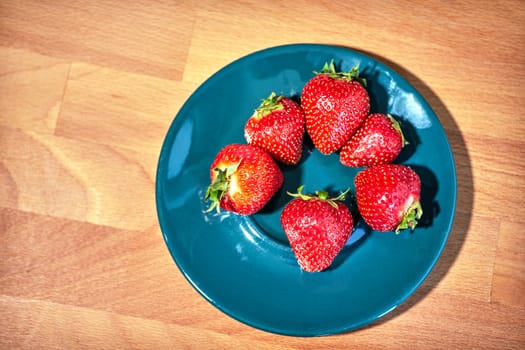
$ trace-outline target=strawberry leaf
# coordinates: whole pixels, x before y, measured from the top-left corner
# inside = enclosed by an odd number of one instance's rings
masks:
[[[269,114],[274,111],[278,110],[282,110],[284,108],[281,102],[282,96],[279,96],[274,93],[276,92],[272,92],[267,98],[263,99],[261,103],[257,109],[256,110],[256,117],[258,120]]]
[[[329,63],[327,61],[323,66],[320,72],[314,71],[314,74],[318,75],[321,74],[325,74],[334,79],[339,79],[349,81],[349,82],[354,80],[358,82],[365,87],[367,86],[367,82],[365,78],[359,77],[359,65],[353,66],[350,71],[346,72],[341,72],[337,71],[335,66],[333,58]]]
[[[217,167],[212,170],[218,173],[214,180],[209,186],[204,197],[205,201],[211,201],[210,207],[205,211],[207,213],[216,208],[217,213],[220,213],[220,204],[221,200],[224,195],[228,190],[230,183],[230,178],[237,170],[241,161],[228,166],[222,169]]]
[[[299,198],[305,200],[310,200],[316,198],[325,201],[333,207],[337,209],[338,207],[337,201],[344,201],[346,194],[350,191],[347,189],[334,198],[330,198],[328,192],[324,190],[320,191],[316,191],[314,195],[303,194],[302,191],[305,185],[301,185],[297,190],[297,193],[291,193],[287,191],[287,194],[295,198]]]
[[[395,231],[396,235],[401,230],[409,228],[413,230],[416,228],[418,221],[423,215],[423,211],[420,202],[416,201],[408,208],[401,222],[397,227]]]

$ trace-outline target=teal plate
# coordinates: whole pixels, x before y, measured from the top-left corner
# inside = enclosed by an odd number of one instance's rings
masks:
[[[270,48],[247,55],[221,69],[202,84],[184,104],[168,130],[159,158],[156,182],[156,200],[159,223],[168,249],[180,270],[195,289],[214,306],[241,322],[266,331],[293,336],[319,336],[345,332],[367,325],[391,311],[407,299],[427,277],[444,248],[453,222],[456,199],[456,177],[452,152],[441,124],[427,102],[407,81],[389,67],[366,55],[346,48],[314,44],[295,44]],[[411,165],[421,177],[424,215],[420,225],[414,232],[404,231],[399,234],[374,232],[360,221],[345,247],[328,270],[318,273],[306,273],[299,268],[280,225],[280,212],[289,200],[286,191],[295,191],[299,185],[305,184],[305,192],[323,189],[336,193],[347,188],[354,189],[353,179],[358,170],[341,166],[338,155],[323,156],[306,140],[302,161],[295,167],[282,167],[285,178],[283,188],[260,213],[247,217],[229,213],[204,213],[208,206],[202,199],[209,183],[209,167],[219,149],[230,143],[245,143],[243,136],[245,122],[263,98],[273,92],[298,99],[304,85],[323,64],[332,59],[344,72],[359,64],[362,77],[367,79],[372,111],[392,114],[400,119],[409,144],[395,162]]]

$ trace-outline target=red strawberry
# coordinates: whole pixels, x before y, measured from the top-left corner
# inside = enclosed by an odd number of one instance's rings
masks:
[[[301,268],[309,272],[321,271],[329,267],[335,258],[342,249],[350,236],[353,228],[353,218],[347,206],[341,201],[348,190],[336,198],[328,198],[328,193],[324,191],[316,192],[315,196],[302,194],[302,185],[296,194],[291,194],[295,199],[288,203],[281,213],[281,224],[289,241],[294,254]]]
[[[244,215],[250,215],[262,209],[283,184],[284,178],[280,168],[266,151],[259,147],[242,144],[230,144],[220,150],[210,167],[211,184],[208,188],[204,200],[211,200],[211,205],[208,211],[215,209],[220,213],[220,208]]]
[[[420,202],[421,181],[416,172],[407,166],[395,164],[385,164],[363,170],[358,173],[354,180],[358,210],[366,223],[374,230],[383,232],[395,230],[396,234],[402,229],[410,228],[414,229],[423,213]]]
[[[299,162],[302,152],[302,145],[305,127],[304,113],[298,104],[289,98],[278,96],[273,92],[268,98],[264,99],[253,115],[248,120],[245,126],[245,139],[249,144],[261,147],[267,151],[277,160],[285,164],[291,165],[295,165]]]
[[[305,113],[306,129],[314,144],[322,154],[330,154],[340,149],[352,136],[368,115],[370,110],[370,103],[369,96],[364,86],[365,81],[358,78],[359,72],[357,66],[347,73],[336,72],[333,61],[330,64],[326,63],[321,71],[305,85],[302,92],[301,105]]]
[[[340,154],[340,160],[343,165],[351,167],[373,166],[381,164],[391,163],[399,154],[402,148],[406,143],[399,124],[392,116],[377,113],[370,115],[349,141],[342,148]]]

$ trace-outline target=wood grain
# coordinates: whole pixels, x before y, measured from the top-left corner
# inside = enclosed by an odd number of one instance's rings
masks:
[[[28,48],[36,52],[49,56],[64,58],[70,61],[90,62],[127,71],[137,72],[179,80],[182,73],[191,38],[193,5],[189,1],[180,8],[172,8],[168,2],[140,2],[124,5],[117,1],[107,0],[92,3],[82,0],[52,2],[54,1],[26,1],[22,3],[10,0],[1,2],[2,26],[0,33],[0,40],[14,47]]]
[[[521,232],[525,224],[522,194],[525,190],[525,105],[523,101],[525,74],[525,2],[517,0],[501,1],[370,1],[360,4],[342,1],[310,1],[278,2],[262,0],[146,1],[20,1],[4,0],[0,7],[0,349],[156,348],[183,349],[341,349],[352,348],[381,349],[525,349],[525,244]],[[242,324],[213,307],[192,288],[171,259],[157,222],[154,193],[157,157],[167,129],[184,102],[203,81],[225,65],[253,51],[287,43],[326,43],[361,50],[395,69],[422,93],[442,122],[454,153],[458,179],[457,215],[445,250],[430,276],[404,304],[380,320],[355,332],[319,338],[294,338],[267,333]]]

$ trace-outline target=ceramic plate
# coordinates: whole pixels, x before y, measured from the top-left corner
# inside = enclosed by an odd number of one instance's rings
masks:
[[[159,221],[167,247],[179,269],[195,289],[212,304],[230,316],[251,326],[274,333],[298,336],[317,336],[345,332],[369,324],[395,308],[408,298],[429,274],[445,246],[453,220],[456,197],[455,167],[450,147],[441,124],[427,102],[409,83],[392,69],[366,55],[346,48],[313,44],[297,44],[270,48],[250,54],[224,67],[204,82],[185,103],[170,126],[160,153],[156,183],[156,201]],[[337,155],[324,156],[306,142],[302,161],[295,167],[282,167],[285,178],[283,188],[261,212],[248,217],[227,213],[204,213],[208,205],[202,200],[209,182],[209,167],[217,152],[229,143],[244,143],[243,132],[245,122],[263,98],[274,92],[298,99],[306,82],[331,58],[341,70],[347,71],[355,65],[359,65],[362,77],[367,78],[372,112],[389,113],[399,118],[409,144],[396,161],[413,167],[422,179],[422,200],[424,215],[419,227],[413,233],[407,230],[399,234],[374,232],[360,222],[343,250],[329,269],[320,273],[306,273],[299,268],[279,223],[280,212],[289,200],[286,191],[295,191],[299,185],[305,184],[305,192],[326,189],[336,193],[347,188],[354,190],[353,179],[358,170],[342,166]]]

